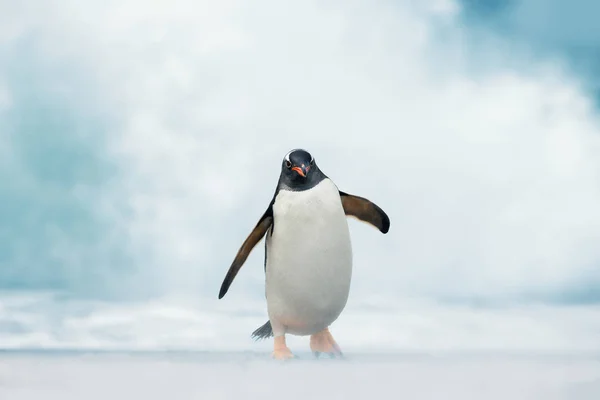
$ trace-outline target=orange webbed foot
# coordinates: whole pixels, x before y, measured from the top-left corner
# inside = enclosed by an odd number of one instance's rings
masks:
[[[311,335],[310,340],[310,347],[315,357],[319,357],[321,353],[325,353],[329,354],[331,358],[338,357],[343,357],[343,354],[338,344],[336,343],[327,327],[325,329],[315,334]]]
[[[287,360],[295,357],[294,356],[290,349],[286,346],[285,336],[278,336],[274,338],[274,349],[272,354],[272,358],[279,360]]]

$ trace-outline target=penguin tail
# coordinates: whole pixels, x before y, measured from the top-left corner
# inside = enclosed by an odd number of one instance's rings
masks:
[[[265,324],[258,328],[252,333],[251,337],[256,340],[265,339],[269,338],[269,337],[273,336],[273,332],[272,327],[270,321],[267,321]]]

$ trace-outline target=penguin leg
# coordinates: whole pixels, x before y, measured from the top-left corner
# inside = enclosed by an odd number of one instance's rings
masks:
[[[274,336],[274,349],[272,355],[273,359],[284,360],[294,358],[294,356],[290,349],[287,347],[286,342],[285,335]]]
[[[325,329],[315,334],[311,335],[310,340],[310,347],[315,357],[319,357],[321,353],[326,353],[330,355],[330,357],[343,357],[343,354],[339,346],[335,341],[330,333],[328,328]]]

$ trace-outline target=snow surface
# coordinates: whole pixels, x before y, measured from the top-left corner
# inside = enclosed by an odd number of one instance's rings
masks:
[[[46,400],[165,399],[174,400],[197,399],[208,400],[231,399],[418,399],[512,399],[559,399],[596,400],[600,398],[600,357],[587,355],[555,355],[445,354],[432,355],[424,354],[347,354],[345,360],[324,359],[316,360],[309,354],[299,354],[301,358],[284,363],[269,359],[268,353],[88,353],[6,352],[0,354],[0,400]]]

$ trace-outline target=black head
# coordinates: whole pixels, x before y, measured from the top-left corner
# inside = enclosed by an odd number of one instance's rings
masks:
[[[302,149],[294,149],[286,154],[282,162],[279,186],[286,189],[295,190],[303,190],[310,189],[327,177],[321,172],[316,163],[313,156],[307,151]]]

